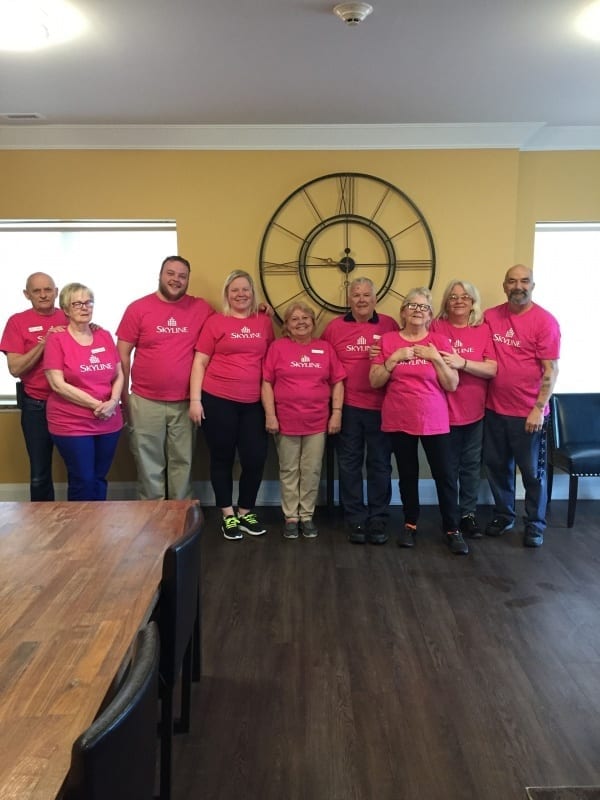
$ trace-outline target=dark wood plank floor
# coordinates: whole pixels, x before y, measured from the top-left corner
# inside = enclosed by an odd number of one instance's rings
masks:
[[[173,800],[524,800],[526,786],[600,784],[600,502],[579,502],[575,529],[566,529],[566,503],[553,502],[545,546],[538,550],[523,549],[519,533],[473,542],[470,557],[451,556],[440,537],[437,508],[425,508],[416,549],[398,549],[393,538],[383,547],[349,545],[338,517],[320,513],[318,540],[284,541],[277,509],[265,509],[262,518],[272,523],[266,537],[227,543],[219,533],[216,510],[209,508],[203,546],[204,676],[194,688],[192,732],[175,740]],[[390,528],[400,523],[401,509],[393,508]]]

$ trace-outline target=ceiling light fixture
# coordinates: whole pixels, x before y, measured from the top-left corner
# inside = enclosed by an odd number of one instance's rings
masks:
[[[333,8],[333,12],[348,25],[355,26],[361,23],[373,10],[373,6],[364,2],[347,2],[338,4]]]
[[[588,38],[596,41],[600,41],[600,2],[593,2],[582,11],[576,18],[575,25],[580,34]]]
[[[0,0],[0,50],[17,51],[30,51],[39,49],[66,41],[80,34],[85,28],[84,17],[72,6],[63,0]]]

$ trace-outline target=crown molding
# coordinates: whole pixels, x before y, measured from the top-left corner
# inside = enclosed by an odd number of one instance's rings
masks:
[[[50,125],[39,123],[0,125],[0,150],[100,149],[139,150],[414,150],[427,149],[515,149],[527,151],[544,150],[600,150],[600,126],[550,126],[537,122],[522,123],[397,125],[376,124],[369,125]]]

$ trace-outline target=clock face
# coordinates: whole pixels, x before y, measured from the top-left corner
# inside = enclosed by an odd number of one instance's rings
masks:
[[[396,318],[403,298],[412,287],[432,287],[435,271],[435,249],[429,228],[419,209],[402,191],[383,179],[360,173],[333,173],[312,180],[295,190],[278,208],[269,222],[262,239],[259,258],[260,278],[265,295],[280,321],[290,302],[301,300],[316,308],[319,324],[347,311],[347,289],[352,280],[359,277],[371,278],[376,288],[379,310]]]

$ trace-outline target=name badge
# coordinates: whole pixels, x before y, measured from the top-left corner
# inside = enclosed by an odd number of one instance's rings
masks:
[[[373,334],[373,340],[375,341],[379,341],[381,338],[382,337],[378,334]]]
[[[314,354],[324,354],[324,350],[320,349],[313,349],[310,351]]]
[[[106,352],[105,347],[101,346],[103,347],[93,348],[91,351],[92,354],[101,353]]]
[[[32,333],[35,332],[43,331],[43,326],[39,325],[37,326],[33,326],[28,328],[28,332]]]

